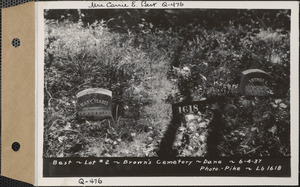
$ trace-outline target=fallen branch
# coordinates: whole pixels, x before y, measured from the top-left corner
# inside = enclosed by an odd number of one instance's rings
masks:
[[[253,149],[246,153],[245,152],[246,155],[256,151],[258,149],[262,147],[262,145],[259,146]]]

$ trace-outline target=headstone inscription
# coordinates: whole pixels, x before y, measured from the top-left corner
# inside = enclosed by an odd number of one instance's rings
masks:
[[[272,79],[272,76],[264,71],[259,69],[250,69],[242,72],[241,79],[239,86],[238,91],[241,95],[252,96],[265,96],[269,95],[270,87]]]
[[[112,116],[112,92],[109,90],[101,88],[90,88],[80,92],[76,95],[77,101],[77,115],[79,119],[85,118],[91,120],[98,120],[108,118]]]

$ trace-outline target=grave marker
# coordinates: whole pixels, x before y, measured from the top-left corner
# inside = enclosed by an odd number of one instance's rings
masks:
[[[76,95],[77,101],[77,106],[78,118],[80,119],[85,118],[91,120],[98,120],[108,118],[112,116],[112,93],[110,90],[99,88],[90,88],[80,92]]]
[[[269,95],[270,87],[272,79],[272,76],[264,71],[259,69],[250,69],[242,72],[241,79],[238,90],[239,93],[243,95],[250,96],[265,96]]]
[[[205,111],[206,107],[206,101],[196,101],[194,102],[186,102],[174,104],[172,106],[173,116],[177,116],[181,114],[185,115],[186,114],[198,114],[196,113]]]

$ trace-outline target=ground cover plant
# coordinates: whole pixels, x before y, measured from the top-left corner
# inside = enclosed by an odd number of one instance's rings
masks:
[[[186,123],[180,126],[176,133],[173,149],[176,150],[176,156],[207,156],[212,139],[208,137],[217,135],[220,139],[213,153],[219,156],[290,156],[290,54],[290,44],[289,11],[283,10],[95,10],[45,10],[44,105],[44,157],[71,157],[76,156],[85,157],[94,156],[99,157],[156,156],[160,143],[172,120],[172,104],[184,101],[196,101],[214,98],[216,102],[209,105],[206,113],[185,116]],[[112,91],[113,107],[113,118],[98,121],[80,120],[76,119],[76,93],[88,88],[104,88]],[[261,69],[269,73],[274,79],[270,95],[266,97],[245,97],[236,93],[242,71],[255,68]],[[219,112],[219,126],[212,127],[214,118],[213,111],[215,107]]]

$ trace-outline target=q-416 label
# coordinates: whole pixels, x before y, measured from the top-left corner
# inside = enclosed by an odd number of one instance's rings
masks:
[[[179,7],[183,7],[184,5],[184,3],[180,1],[179,2],[177,1],[175,2],[162,2],[162,7],[167,7],[165,8],[173,7],[174,8]]]
[[[80,178],[78,181],[79,184],[84,185],[102,184],[102,180],[100,178],[96,178],[86,179]]]

